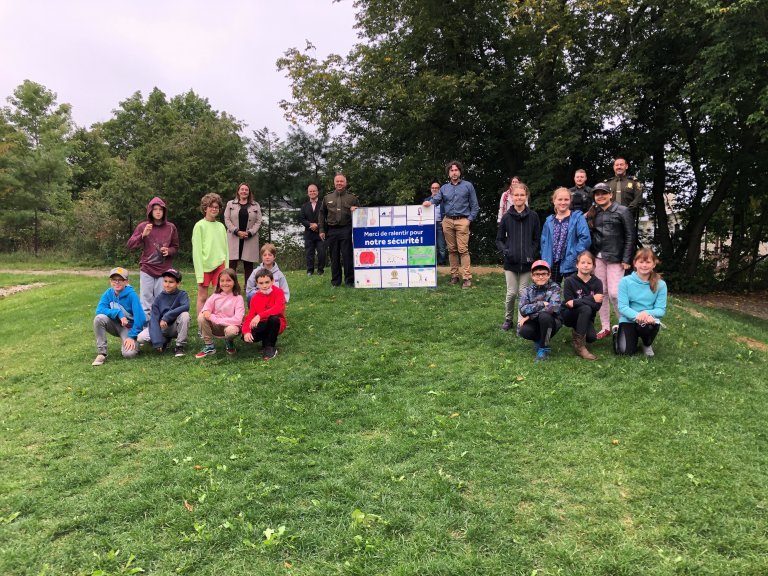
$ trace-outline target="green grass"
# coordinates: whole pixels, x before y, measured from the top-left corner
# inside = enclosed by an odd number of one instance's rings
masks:
[[[438,290],[364,291],[329,289],[328,279],[289,272],[292,296],[278,358],[268,364],[241,341],[236,357],[175,358],[146,353],[132,361],[121,360],[113,338],[108,362],[100,369],[89,366],[95,352],[91,324],[96,302],[107,280],[75,276],[44,277],[48,285],[0,300],[0,574],[121,574],[139,568],[150,574],[308,574],[479,575],[764,574],[768,572],[766,355],[733,340],[739,334],[766,343],[768,323],[707,310],[705,319],[690,316],[692,305],[673,298],[653,360],[614,357],[606,340],[593,346],[598,362],[579,361],[570,350],[567,330],[555,336],[552,362],[535,365],[529,343],[500,331],[505,285],[501,274],[479,277],[470,291],[441,284]],[[0,286],[14,283],[10,275],[1,275]]]

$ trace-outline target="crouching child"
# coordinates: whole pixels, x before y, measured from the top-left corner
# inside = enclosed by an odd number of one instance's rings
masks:
[[[128,285],[128,271],[121,267],[115,267],[110,272],[110,287],[102,295],[96,309],[96,315],[93,322],[93,328],[96,341],[97,355],[91,365],[99,366],[104,364],[107,358],[107,334],[119,337],[122,343],[121,350],[123,358],[134,358],[139,352],[137,337],[144,327],[146,322],[146,318],[139,298],[132,286]]]
[[[139,334],[138,339],[141,344],[151,342],[152,347],[159,352],[164,352],[172,339],[176,337],[175,356],[179,357],[184,356],[186,348],[190,318],[189,310],[190,306],[189,297],[187,292],[178,288],[182,278],[181,273],[174,268],[164,271],[161,275],[163,282],[163,290],[155,299],[152,305],[149,326]]]
[[[262,358],[269,361],[278,355],[278,351],[276,346],[278,335],[282,333],[286,327],[285,308],[285,295],[282,289],[273,282],[273,273],[263,267],[254,273],[257,290],[249,302],[249,311],[242,325],[243,340],[247,343],[262,341]]]
[[[550,340],[562,326],[562,322],[559,316],[561,304],[560,291],[560,286],[551,280],[551,271],[548,263],[543,260],[536,260],[531,267],[532,283],[525,287],[521,295],[519,310],[520,322],[518,333],[523,338],[534,341],[536,350],[536,362],[548,360],[550,352]]]

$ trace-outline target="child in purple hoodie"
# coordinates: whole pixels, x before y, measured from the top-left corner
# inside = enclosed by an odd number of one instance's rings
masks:
[[[167,211],[165,202],[160,197],[154,197],[147,205],[147,219],[139,223],[127,243],[128,249],[143,248],[140,261],[140,296],[141,304],[147,318],[150,318],[152,305],[156,296],[163,292],[163,279],[162,274],[173,267],[173,258],[179,247],[179,239],[177,230],[174,224],[167,221]]]

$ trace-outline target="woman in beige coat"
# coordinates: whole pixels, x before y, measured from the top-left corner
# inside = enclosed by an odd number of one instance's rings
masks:
[[[258,262],[259,256],[259,238],[258,233],[262,220],[260,205],[255,201],[247,183],[240,183],[235,198],[227,203],[224,213],[224,222],[227,230],[229,255],[229,267],[237,271],[238,261],[243,261],[244,275],[243,286],[251,274],[254,267],[254,262]]]

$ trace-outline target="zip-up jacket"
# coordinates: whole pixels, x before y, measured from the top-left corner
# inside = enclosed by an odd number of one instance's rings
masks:
[[[523,211],[518,213],[514,206],[507,211],[499,225],[496,240],[497,249],[504,255],[504,269],[513,272],[526,272],[530,270],[531,265],[534,261],[540,238],[540,222],[537,214],[526,206]]]

